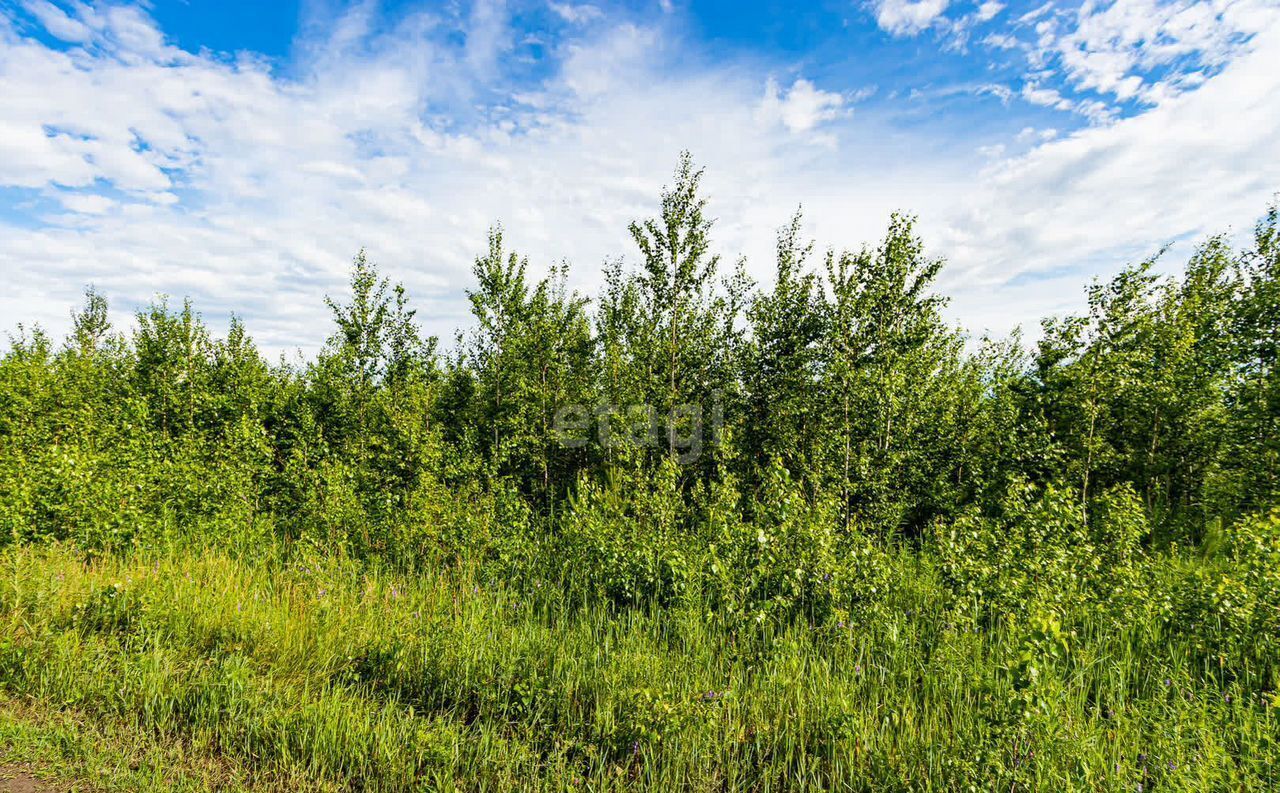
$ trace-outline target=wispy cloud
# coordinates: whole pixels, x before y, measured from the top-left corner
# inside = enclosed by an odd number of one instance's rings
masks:
[[[490,223],[504,221],[512,241],[541,265],[569,256],[581,287],[594,288],[602,259],[627,251],[626,223],[653,212],[657,191],[682,147],[706,164],[721,249],[746,253],[753,273],[768,280],[774,229],[803,201],[812,233],[824,243],[853,247],[878,235],[891,209],[917,210],[934,250],[952,259],[946,282],[957,294],[956,312],[971,328],[1003,331],[1075,296],[1075,292],[1016,275],[1072,272],[1075,265],[1147,252],[1165,242],[1247,221],[1280,186],[1280,166],[1270,149],[1280,136],[1280,79],[1272,66],[1280,32],[1273,23],[1221,56],[1199,84],[1171,93],[1142,113],[1076,129],[1014,123],[1007,132],[957,136],[936,126],[898,123],[896,101],[887,96],[849,112],[863,86],[835,85],[790,71],[785,64],[693,58],[677,12],[642,23],[568,6],[550,9],[572,32],[540,43],[536,60],[502,4],[480,4],[457,14],[410,12],[391,25],[366,4],[309,27],[313,37],[296,46],[301,58],[282,74],[262,59],[187,52],[170,44],[145,12],[134,6],[76,6],[69,16],[32,3],[23,20],[0,16],[0,185],[21,197],[0,208],[0,272],[11,287],[0,296],[5,327],[33,319],[59,330],[84,283],[94,282],[127,309],[160,292],[192,296],[216,325],[237,309],[268,349],[312,348],[328,328],[322,295],[342,288],[349,258],[361,244],[410,290],[430,331],[446,334],[465,321],[467,268]],[[998,90],[1006,98],[1044,89],[1071,103],[1050,75]],[[994,18],[1025,26],[1004,8]]]

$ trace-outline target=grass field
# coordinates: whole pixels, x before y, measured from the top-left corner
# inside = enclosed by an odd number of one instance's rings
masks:
[[[879,619],[856,625],[722,631],[694,607],[620,611],[517,596],[456,569],[408,578],[333,559],[305,562],[241,561],[210,551],[92,559],[55,547],[10,549],[3,554],[0,738],[5,764],[31,762],[50,778],[75,779],[106,789],[686,789],[719,790],[839,787],[843,789],[1259,789],[1273,783],[1278,751],[1274,710],[1254,681],[1195,665],[1175,637],[1101,627],[1073,636],[1058,657],[1046,653],[1030,690],[1020,683],[1018,642],[998,631],[978,631],[937,606],[928,566],[905,554],[896,562],[905,578]]]

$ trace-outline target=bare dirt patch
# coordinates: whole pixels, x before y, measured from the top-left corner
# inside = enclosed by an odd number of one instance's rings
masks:
[[[65,793],[69,788],[64,785],[57,785],[45,782],[31,775],[28,769],[17,766],[0,766],[0,793]]]

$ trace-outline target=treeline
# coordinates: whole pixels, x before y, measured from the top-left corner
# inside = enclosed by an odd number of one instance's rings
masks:
[[[7,541],[67,540],[94,550],[196,537],[243,544],[296,542],[409,563],[466,558],[490,560],[509,576],[560,559],[615,598],[673,597],[699,578],[689,569],[741,569],[763,603],[784,589],[809,604],[827,572],[811,557],[852,537],[919,543],[961,521],[1013,522],[1034,500],[1049,498],[1087,534],[1119,508],[1139,522],[1131,540],[1137,547],[1198,546],[1209,533],[1280,504],[1280,242],[1275,208],[1257,227],[1252,247],[1237,252],[1221,237],[1201,244],[1178,277],[1159,278],[1148,260],[1088,288],[1085,311],[1046,322],[1033,350],[1016,338],[973,345],[943,318],[934,283],[943,263],[927,254],[908,217],[894,216],[877,246],[816,254],[797,217],[778,234],[775,282],[763,290],[711,253],[712,220],[699,190],[700,172],[685,155],[655,217],[630,226],[640,267],[607,264],[603,292],[592,300],[569,290],[564,266],[536,281],[496,228],[475,264],[469,297],[476,323],[447,354],[420,332],[404,289],[385,280],[362,252],[354,261],[350,295],[328,301],[336,326],[318,357],[303,366],[267,363],[238,319],[223,340],[212,337],[189,301],[176,308],[161,300],[140,312],[127,333],[109,327],[105,298],[91,290],[61,346],[36,329],[13,337],[0,365],[0,516]],[[756,542],[790,521],[807,526],[787,550]],[[780,559],[777,581],[754,579],[769,553]]]

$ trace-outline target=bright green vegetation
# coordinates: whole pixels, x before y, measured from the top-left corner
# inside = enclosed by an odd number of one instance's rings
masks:
[[[950,599],[937,571],[904,553],[884,561],[887,573],[905,582],[852,626],[762,625],[730,633],[690,602],[664,609],[548,606],[461,569],[405,576],[336,560],[247,563],[216,555],[135,556],[86,566],[67,549],[12,552],[3,606],[14,631],[0,658],[4,687],[214,751],[240,766],[336,784],[356,780],[369,789],[532,786],[564,789],[582,780],[599,788],[651,785],[672,789],[818,786],[838,777],[854,788],[958,786],[1132,788],[1139,782],[1200,790],[1234,781],[1246,789],[1264,788],[1276,758],[1274,710],[1248,666],[1233,680],[1178,632],[1080,615],[1070,634],[1037,616],[1024,629],[981,629],[941,607]]]
[[[239,323],[214,340],[191,307],[149,306],[126,335],[110,329],[104,299],[91,291],[65,344],[21,331],[0,365],[0,763],[40,763],[53,776],[90,779],[105,766],[115,789],[619,789],[1258,790],[1280,782],[1280,234],[1274,210],[1242,251],[1217,238],[1203,244],[1179,275],[1160,278],[1147,261],[1089,289],[1085,313],[1046,322],[1041,340],[973,343],[943,320],[932,284],[942,264],[926,256],[909,220],[895,217],[879,247],[814,258],[795,221],[780,233],[776,282],[760,289],[737,272],[719,278],[696,170],[684,159],[657,219],[632,225],[641,267],[608,267],[604,293],[590,302],[566,289],[563,268],[534,283],[496,230],[475,266],[474,325],[447,354],[419,334],[407,296],[358,256],[348,297],[330,301],[337,329],[313,362],[267,364]]]

